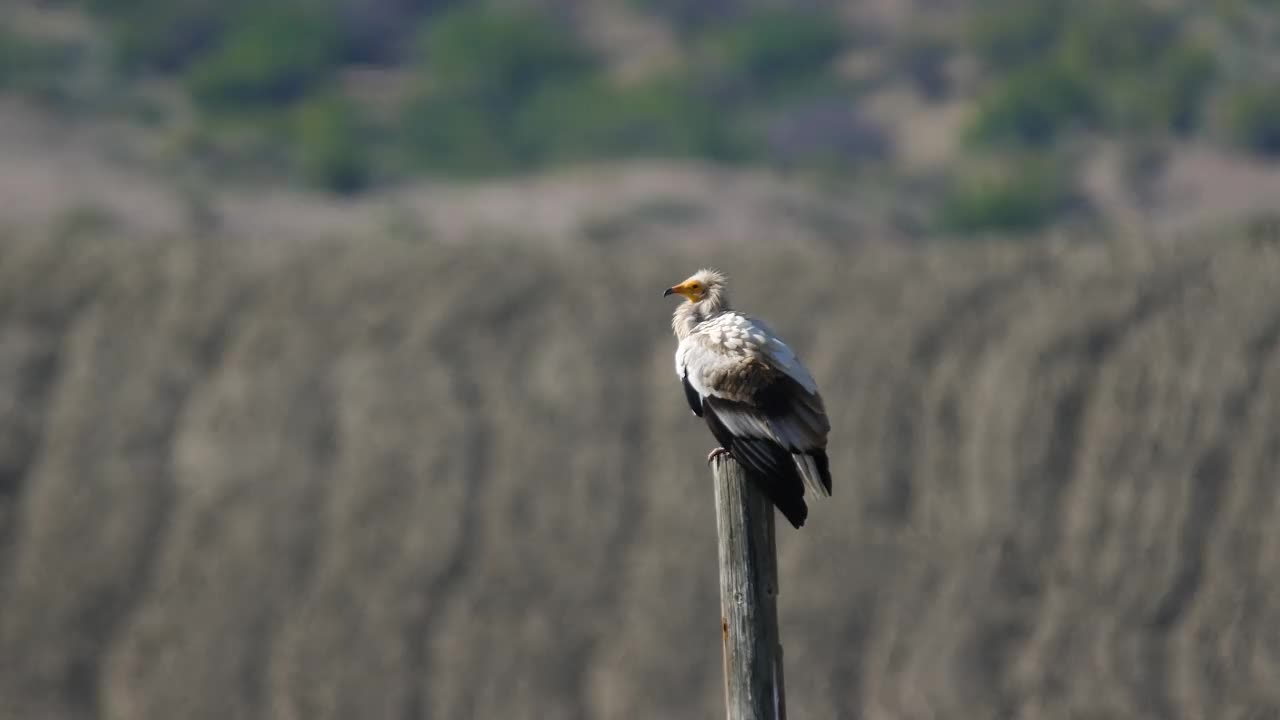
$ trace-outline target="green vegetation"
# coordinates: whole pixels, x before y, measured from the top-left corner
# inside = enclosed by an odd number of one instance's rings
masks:
[[[1227,131],[1231,139],[1242,148],[1269,156],[1280,157],[1280,86],[1270,85],[1237,90],[1225,102],[1224,112]]]
[[[965,22],[913,23],[907,30],[860,26],[841,4],[783,4],[765,0],[628,0],[628,9],[671,45],[640,63],[608,34],[576,3],[501,3],[493,0],[80,0],[113,58],[106,81],[90,73],[105,107],[149,118],[155,131],[194,108],[195,146],[213,148],[222,168],[262,169],[332,191],[353,193],[381,181],[417,175],[478,177],[532,171],[560,165],[645,155],[775,165],[841,179],[864,177],[870,165],[902,175],[894,130],[873,116],[877,92],[914,89],[925,102],[974,108],[947,167],[929,167],[924,182],[961,177],[935,214],[954,229],[1023,227],[1053,220],[1076,181],[1063,170],[1041,185],[986,178],[991,166],[1045,167],[1065,149],[1103,140],[1161,144],[1189,138],[1225,141],[1249,152],[1280,157],[1280,92],[1248,74],[1275,55],[1249,21],[1275,0],[1220,3],[1089,0],[987,0],[962,6]],[[78,97],[86,48],[0,30],[0,90],[55,100]],[[392,90],[368,93],[361,80],[371,68]],[[165,88],[178,88],[180,99],[158,108]],[[130,95],[133,82],[162,92]]]
[[[730,21],[748,4],[737,0],[630,0],[631,4],[639,11],[659,17],[679,35],[687,37],[696,35],[716,25]]]
[[[226,35],[218,47],[192,65],[186,76],[188,90],[195,101],[214,112],[291,103],[316,89],[334,71],[341,56],[340,38],[332,19],[310,13],[303,8],[267,6],[246,18],[245,23]]]
[[[424,86],[407,109],[405,120],[414,154],[426,170],[456,173],[488,173],[531,169],[556,163],[635,155],[700,156],[722,161],[750,159],[752,112],[781,96],[802,96],[831,82],[827,67],[845,42],[842,29],[828,18],[794,13],[751,15],[707,34],[696,43],[704,71],[684,74],[658,74],[623,84],[607,75],[601,63],[578,38],[538,15],[480,7],[452,11],[429,24],[423,40],[420,73]]]
[[[535,138],[533,143],[520,136],[521,117],[540,96],[562,94],[570,87],[579,87],[595,68],[591,56],[577,39],[559,31],[548,19],[526,12],[502,12],[481,7],[459,9],[428,24],[422,38],[418,73],[423,85],[408,106],[405,118],[411,148],[424,169],[456,173],[495,173],[527,168],[538,164],[545,149],[541,144],[554,142],[553,138]]]
[[[1040,58],[1056,41],[1068,15],[1068,5],[1050,0],[1000,0],[988,4],[972,18],[971,47],[990,68],[1013,67]]]
[[[299,167],[308,184],[339,193],[352,193],[361,190],[369,183],[371,172],[368,154],[365,149],[358,115],[350,102],[338,97],[327,97],[308,102],[298,109],[295,120],[295,135]]]
[[[703,156],[728,160],[737,152],[727,130],[717,122],[714,109],[704,96],[686,82],[676,78],[657,78],[632,87],[618,87],[600,77],[582,82],[553,88],[536,96],[520,111],[514,135],[528,147],[542,146],[542,161],[575,161],[593,158],[650,155],[683,156]]]
[[[968,129],[969,159],[981,164],[1011,149],[1030,161],[1018,162],[1019,170],[959,182],[938,212],[944,226],[959,231],[1023,229],[1045,224],[1065,209],[1072,181],[1065,173],[1047,171],[1063,141],[1107,137],[1146,144],[1200,133],[1220,74],[1218,58],[1197,30],[1195,7],[1084,0],[1069,5],[1055,0],[997,0],[974,14],[968,37],[984,69],[984,81],[977,99],[977,110]],[[1241,143],[1257,148],[1256,135],[1243,122],[1233,122],[1233,134]]]
[[[704,41],[715,67],[725,83],[741,82],[743,90],[769,94],[784,93],[792,94],[820,83],[828,77],[829,66],[847,42],[846,33],[837,20],[822,13],[789,11],[772,11],[752,15],[710,33]]]
[[[90,12],[101,18],[112,35],[119,64],[128,71],[148,71],[171,72],[179,70],[217,44],[225,30],[232,25],[238,12],[248,4],[250,0],[176,0],[84,0],[84,4]]]
[[[61,100],[66,95],[65,80],[66,74],[77,62],[78,49],[66,45],[37,40],[0,28],[0,91],[6,90],[46,99]]]
[[[1097,117],[1097,102],[1089,85],[1089,77],[1061,65],[1047,63],[1031,65],[1013,72],[980,100],[979,110],[971,130],[971,138],[986,144],[1006,142],[1028,145],[1049,145],[1066,129],[1073,127],[1086,127]]]
[[[511,109],[546,87],[575,81],[592,71],[596,62],[579,39],[557,27],[550,18],[524,11],[503,11],[480,6],[459,8],[428,23],[422,39],[422,71],[439,92],[460,100],[468,100],[483,105],[482,109],[499,112]]]
[[[1066,130],[1077,129],[1117,133],[1132,132],[1189,133],[1198,128],[1203,105],[1215,73],[1214,57],[1194,40],[1177,15],[1136,3],[1115,3],[1104,0],[1086,0],[1068,7],[1055,0],[1001,1],[990,11],[977,15],[972,40],[992,75],[969,136],[983,144],[1011,143],[1041,146],[1053,144]]]

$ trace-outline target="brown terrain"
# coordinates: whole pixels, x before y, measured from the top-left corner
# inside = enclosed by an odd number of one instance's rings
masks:
[[[19,720],[301,718],[689,718],[721,715],[721,663],[708,432],[688,413],[672,371],[665,287],[711,257],[686,251],[342,241],[281,244],[116,241],[71,234],[0,241],[0,718]],[[1280,456],[1280,245],[1262,233],[1215,241],[764,249],[714,258],[733,277],[737,304],[764,316],[799,348],[822,385],[832,414],[835,497],[816,504],[803,531],[780,530],[781,617],[791,718],[1272,718],[1280,716],[1280,499],[1276,469]]]

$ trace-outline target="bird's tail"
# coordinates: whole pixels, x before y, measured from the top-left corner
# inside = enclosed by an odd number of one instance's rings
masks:
[[[763,474],[747,468],[746,473],[749,480],[757,485],[794,528],[798,529],[803,526],[808,514],[808,508],[801,488],[802,484],[795,475],[785,471],[782,476],[771,474]]]
[[[808,508],[802,496],[798,494],[782,492],[771,492],[765,491],[774,505],[783,515],[794,528],[798,529],[803,526],[808,514]]]
[[[821,449],[799,453],[795,453],[793,457],[798,470],[803,479],[807,491],[815,497],[830,497],[832,489],[832,485],[828,457],[825,450]]]

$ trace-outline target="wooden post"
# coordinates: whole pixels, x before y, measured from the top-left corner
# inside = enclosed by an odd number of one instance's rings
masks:
[[[786,720],[781,642],[778,635],[776,598],[778,593],[774,508],[766,496],[747,479],[742,469],[730,455],[720,455],[711,462],[715,484],[722,619],[722,634],[727,715],[728,720]]]

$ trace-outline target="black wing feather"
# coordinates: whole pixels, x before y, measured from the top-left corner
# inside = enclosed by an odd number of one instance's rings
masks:
[[[825,450],[819,450],[811,451],[806,454],[814,458],[819,472],[820,479],[829,494],[832,494],[832,479],[830,471],[829,458]]]
[[[825,434],[829,429],[820,399],[789,376],[781,376],[755,393],[753,401],[761,414],[770,419],[778,418],[788,415],[806,424],[809,430]],[[820,480],[829,496],[832,492],[832,481],[827,453],[824,448],[802,447],[786,447],[791,452],[805,455],[814,459]]]
[[[701,398],[697,391],[690,383],[688,379],[688,371],[686,369],[682,377],[682,383],[687,401],[694,415],[698,417],[703,417],[703,411]]]
[[[751,402],[759,414],[771,420],[789,417],[794,421],[800,422],[812,433],[825,435],[829,428],[820,399],[793,379],[782,374],[754,393]],[[793,452],[807,453],[816,448],[810,447],[787,447]]]
[[[717,415],[717,408],[723,405],[720,411],[730,410],[734,402],[709,396],[701,402],[704,417],[713,435],[723,448],[728,449],[743,468],[748,476],[766,495],[795,528],[800,528],[807,517],[808,510],[803,498],[804,486],[802,479],[789,452],[771,439],[735,435],[728,430]]]

